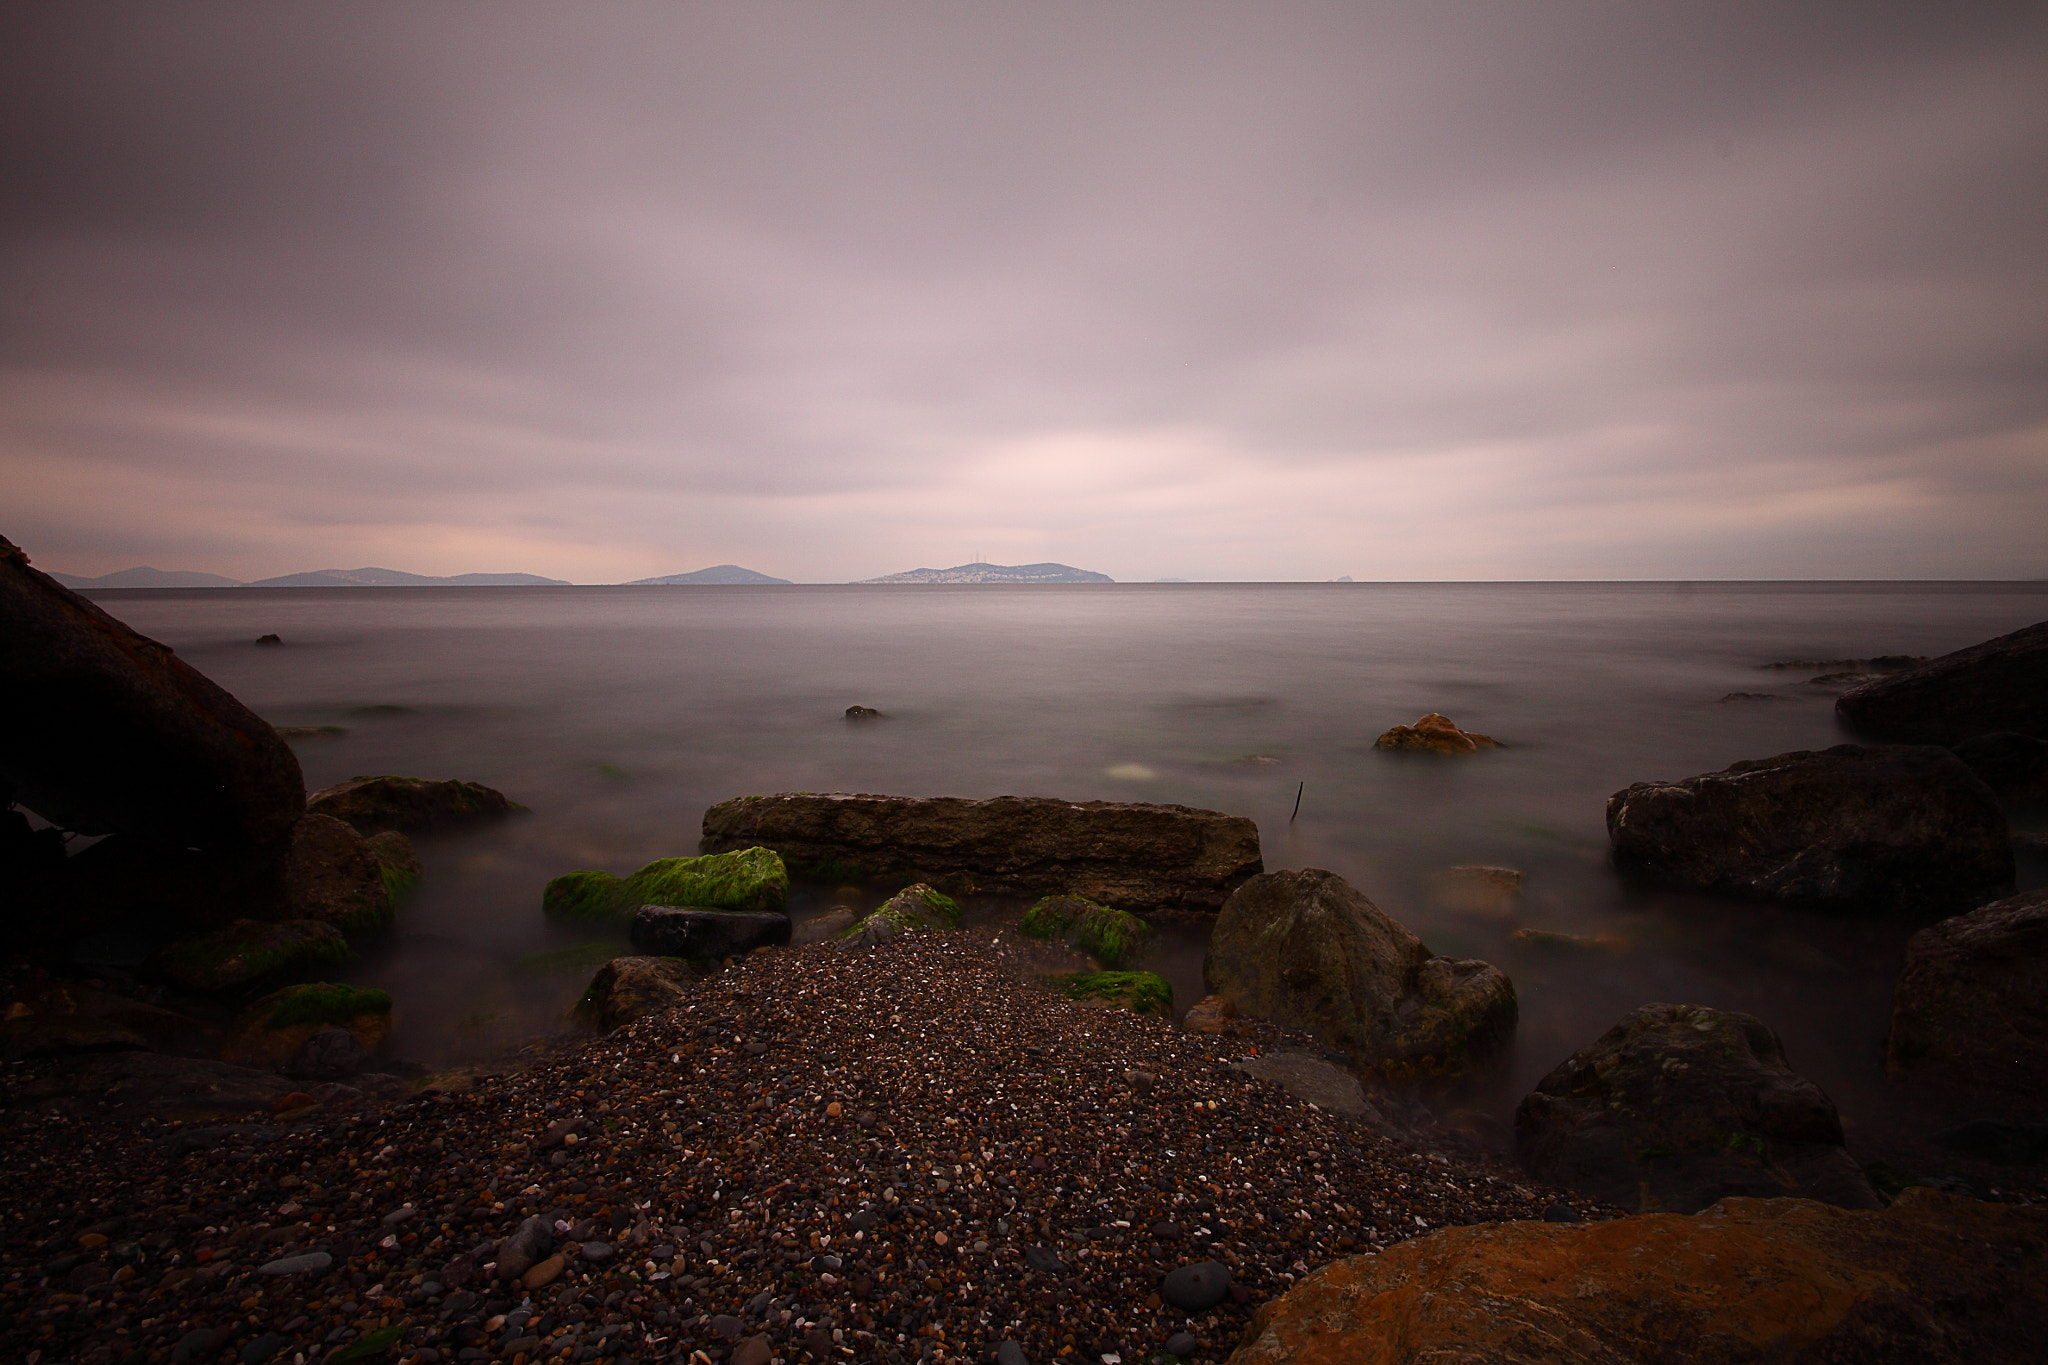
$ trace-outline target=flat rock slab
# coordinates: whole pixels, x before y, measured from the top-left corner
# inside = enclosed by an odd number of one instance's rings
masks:
[[[1934,918],[1974,907],[2012,884],[2014,865],[2008,824],[1995,796],[1954,754],[1934,746],[1865,746],[1844,744],[1822,751],[1794,751],[1673,782],[1640,782],[1612,795],[1605,815],[1616,865],[1649,876],[1720,893],[1818,908],[1887,912]]]
[[[1956,744],[1977,735],[2004,731],[2048,740],[2048,622],[2042,622],[1933,660],[1918,667],[1865,682],[1843,694],[1835,703],[1838,716],[1856,729],[1890,740],[1930,744]]]
[[[791,941],[792,927],[789,915],[770,911],[739,911],[700,907],[677,907],[653,904],[641,906],[633,919],[630,936],[634,947],[646,954],[702,960],[744,954],[762,946],[785,945]]]
[[[1182,806],[1010,797],[981,800],[842,794],[783,794],[732,799],[706,810],[702,846],[712,853],[765,845],[800,871],[833,878],[892,878],[924,881],[953,894],[985,893],[1035,895],[1070,893],[1127,911],[1212,913],[1234,889],[1262,869],[1257,828],[1250,819]]]
[[[212,1060],[168,1056],[156,1053],[134,1052],[65,1059],[16,1090],[15,1102],[66,1111],[145,1115],[169,1119],[237,1116],[269,1111],[277,1100],[297,1089],[296,1083],[276,1073]]]
[[[1239,1070],[1259,1080],[1278,1085],[1296,1097],[1330,1111],[1352,1117],[1377,1116],[1368,1104],[1362,1086],[1349,1071],[1326,1060],[1300,1053],[1264,1053],[1231,1064]]]
[[[1804,1200],[1728,1200],[1691,1217],[1661,1213],[1581,1225],[1515,1222],[1446,1229],[1369,1255],[1334,1261],[1260,1309],[1249,1340],[1229,1359],[1231,1365],[1351,1365],[1355,1362],[1485,1361],[1508,1365],[1560,1363],[1714,1365],[1731,1360],[1859,1362],[1960,1359],[1983,1365],[2037,1361],[2048,1310],[2048,1210],[1999,1205],[1914,1188],[1884,1211],[1847,1211]]]

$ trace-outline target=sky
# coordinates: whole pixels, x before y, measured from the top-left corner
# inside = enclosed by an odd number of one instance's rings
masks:
[[[91,575],[141,564],[251,577],[370,564],[429,574],[520,571],[601,584],[733,562],[796,581],[839,581],[968,561],[1072,563],[1122,580],[2048,578],[2048,5],[1277,2],[407,3],[5,6],[0,33],[0,529],[46,568]]]

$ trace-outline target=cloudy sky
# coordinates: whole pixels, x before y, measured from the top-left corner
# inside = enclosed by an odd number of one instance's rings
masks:
[[[46,567],[95,574],[143,563],[246,577],[368,563],[424,573],[517,570],[600,583],[735,562],[796,580],[835,581],[969,560],[1070,562],[1124,579],[2044,577],[2048,555],[2048,6],[1847,4],[1057,3],[408,3],[6,6],[0,37],[0,528]]]

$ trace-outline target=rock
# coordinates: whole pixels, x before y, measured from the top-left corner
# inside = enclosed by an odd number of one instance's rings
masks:
[[[529,1292],[545,1287],[559,1279],[567,1265],[566,1257],[559,1253],[555,1253],[529,1267],[519,1278],[520,1287]]]
[[[424,866],[412,844],[405,834],[395,830],[387,830],[366,836],[364,846],[377,861],[388,899],[394,907],[414,887],[424,874]]]
[[[395,918],[382,866],[361,835],[344,822],[324,815],[309,814],[300,821],[292,837],[288,868],[288,894],[293,917],[315,919],[332,924],[350,939],[388,928]]]
[[[1517,1014],[1512,982],[1486,962],[1438,958],[1416,937],[1333,872],[1309,869],[1255,877],[1233,894],[1216,921],[1203,966],[1206,988],[1233,1001],[1239,1011],[1311,1034],[1392,1080],[1456,1075],[1498,1050],[1511,1037]]]
[[[750,848],[698,857],[679,857],[654,861],[624,879],[599,871],[575,871],[551,880],[544,891],[543,908],[548,914],[570,919],[629,925],[642,906],[653,905],[782,912],[787,897],[788,875],[781,858],[767,848]]]
[[[373,1056],[346,1028],[326,1027],[315,1031],[282,1068],[283,1073],[297,1079],[315,1081],[339,1081],[368,1070]]]
[[[1231,1273],[1228,1267],[1219,1261],[1209,1260],[1180,1266],[1163,1276],[1159,1293],[1167,1303],[1191,1315],[1205,1312],[1219,1304],[1230,1295]]]
[[[616,958],[599,969],[572,1012],[578,1022],[608,1032],[647,1015],[668,1009],[684,1000],[688,986],[698,975],[687,963],[670,958],[639,956]]]
[[[496,1273],[500,1279],[517,1280],[548,1255],[553,1243],[553,1231],[548,1221],[538,1216],[530,1216],[497,1248]]]
[[[2048,622],[2043,622],[1935,659],[1915,668],[1863,682],[1836,700],[1836,714],[1853,728],[1881,738],[1919,744],[1954,744],[1991,732],[2015,732],[2048,741]]]
[[[1796,751],[1671,783],[1638,783],[1610,797],[1606,820],[1618,867],[1715,892],[1820,908],[1859,909],[1936,916],[1972,907],[2011,883],[2015,869],[2006,820],[1993,794],[1952,754],[1935,746],[1838,746],[1822,751]]]
[[[1945,1080],[2035,1095],[2048,1092],[2048,889],[2035,889],[1936,924],[1917,933],[1907,944],[1905,964],[1895,989],[1887,1064],[1895,1076],[1934,1075]]]
[[[736,1345],[727,1359],[726,1365],[769,1365],[773,1353],[767,1334],[757,1334],[747,1338]]]
[[[883,719],[888,718],[878,709],[858,704],[847,707],[844,714],[847,720],[856,721]]]
[[[1183,1358],[1191,1357],[1197,1349],[1199,1344],[1196,1338],[1190,1333],[1183,1331],[1170,1335],[1164,1343],[1164,1348],[1168,1354]]]
[[[797,946],[831,941],[840,937],[856,924],[856,914],[850,906],[835,905],[822,914],[794,926],[791,942]]]
[[[1517,1106],[1515,1148],[1522,1165],[1537,1177],[1636,1211],[1694,1212],[1728,1196],[1802,1196],[1850,1208],[1877,1208],[1880,1199],[1846,1151],[1836,1107],[1816,1085],[1790,1071],[1777,1035],[1753,1016],[1692,1005],[1651,1004],[1631,1012],[1588,1047],[1560,1064]]]
[[[1556,1224],[1573,1224],[1582,1221],[1576,1211],[1568,1204],[1562,1201],[1555,1201],[1545,1208],[1541,1216],[1544,1222]]]
[[[258,1273],[269,1276],[282,1276],[302,1274],[320,1274],[331,1268],[334,1262],[332,1255],[324,1251],[313,1251],[272,1260],[259,1266]]]
[[[197,1019],[81,983],[31,979],[13,994],[4,1023],[0,1023],[0,1062],[80,1053],[140,1050],[199,1055],[218,1049],[219,1030]]]
[[[1469,755],[1481,750],[1500,747],[1498,741],[1486,735],[1460,730],[1449,718],[1437,713],[1423,715],[1413,726],[1397,725],[1382,733],[1375,742],[1375,748],[1399,751],[1424,752],[1450,756]]]
[[[2004,800],[2015,802],[2048,800],[2048,740],[2008,731],[1979,735],[1955,745],[1953,751],[1975,775]]]
[[[714,851],[764,844],[807,873],[835,880],[908,876],[958,894],[1073,895],[1134,910],[1213,912],[1236,886],[1261,869],[1257,827],[1248,819],[1180,806],[1008,797],[979,800],[835,794],[786,794],[731,799],[705,811],[703,846]]]
[[[413,833],[480,818],[505,815],[527,809],[489,786],[457,780],[440,780],[386,775],[357,777],[312,794],[307,801],[307,811],[345,821],[365,836],[387,831]]]
[[[1205,997],[1190,1008],[1180,1024],[1187,1031],[1205,1034],[1221,1034],[1234,1031],[1235,1025],[1231,1022],[1236,1016],[1236,1005],[1228,996],[1213,994]]]
[[[730,1314],[717,1314],[710,1319],[710,1327],[714,1334],[726,1341],[735,1341],[744,1329],[744,1324],[740,1318]]]
[[[1431,899],[1438,908],[1454,913],[1490,919],[1511,919],[1518,907],[1524,874],[1513,868],[1479,865],[1463,865],[1448,868],[1433,879]]]
[[[1627,939],[1611,934],[1581,935],[1523,927],[1509,936],[1510,941],[1522,947],[1590,952],[1620,953],[1628,951],[1632,945]]]
[[[646,954],[715,962],[765,946],[789,944],[792,925],[786,913],[765,911],[738,911],[650,904],[640,907],[633,920],[630,935],[633,946]]]
[[[1109,1006],[1127,1009],[1137,1014],[1169,1017],[1172,1010],[1172,993],[1170,984],[1157,974],[1149,972],[1110,971],[1094,973],[1077,973],[1057,983],[1069,999],[1100,1002]]]
[[[1044,897],[1030,908],[1019,923],[1019,931],[1029,937],[1065,942],[1095,957],[1106,968],[1115,969],[1137,958],[1150,936],[1149,926],[1136,916],[1104,906],[1083,897],[1063,894]]]
[[[385,991],[327,983],[288,986],[259,999],[246,1010],[237,1022],[237,1036],[225,1053],[229,1061],[277,1066],[291,1062],[320,1029],[344,1028],[367,1053],[379,1052],[388,1033],[392,998]]]
[[[595,1265],[603,1265],[613,1260],[616,1254],[614,1248],[608,1243],[593,1240],[583,1242],[579,1251],[580,1258]]]
[[[312,919],[266,922],[244,919],[197,937],[164,946],[154,957],[153,966],[163,977],[186,989],[204,992],[237,990],[298,976],[319,976],[345,964],[351,956],[344,934],[331,923]]]
[[[843,935],[838,942],[842,949],[851,951],[884,945],[905,933],[934,931],[957,927],[962,916],[957,902],[922,882],[905,888]]]
[[[1007,1338],[998,1345],[996,1353],[996,1365],[1030,1365],[1029,1359],[1019,1342]]]
[[[1326,1060],[1299,1053],[1264,1052],[1230,1065],[1256,1079],[1280,1086],[1295,1096],[1330,1111],[1353,1117],[1362,1117],[1372,1112],[1359,1082],[1350,1072]]]
[[[1026,1247],[1023,1254],[1026,1263],[1031,1269],[1054,1276],[1064,1276],[1070,1273],[1069,1267],[1048,1247],[1034,1245]]]
[[[236,1118],[265,1113],[295,1085],[276,1073],[209,1059],[133,1051],[118,1053],[93,1053],[63,1058],[43,1066],[34,1078],[16,1082],[11,1097],[15,1104],[30,1104],[101,1117],[179,1120]]]
[[[1520,1221],[1449,1228],[1367,1255],[1332,1262],[1262,1307],[1230,1365],[1355,1361],[1485,1361],[1508,1365],[1628,1365],[1720,1365],[1733,1360],[1768,1362],[1970,1361],[1975,1365],[2017,1365],[2038,1359],[2040,1323],[2048,1320],[2048,1210],[1985,1204],[1925,1190],[1910,1190],[1886,1211],[1848,1211],[1801,1199],[1732,1200],[1693,1216],[1658,1214],[1573,1226]]]
[[[134,632],[95,605],[31,568],[21,550],[0,536],[0,729],[0,789],[56,826],[88,833],[119,833],[173,850],[198,849],[219,874],[211,893],[228,917],[272,914],[282,898],[282,861],[305,802],[299,762],[273,728],[157,642]]]

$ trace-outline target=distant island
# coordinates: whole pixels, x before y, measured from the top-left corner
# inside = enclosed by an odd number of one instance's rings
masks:
[[[924,568],[857,582],[865,584],[1004,584],[1074,583],[1110,583],[1115,581],[1106,575],[1055,563],[1041,563],[1017,566],[1005,566],[976,562],[945,569]]]
[[[538,586],[570,586],[566,581],[520,573],[501,574],[473,573],[451,576],[425,576],[376,567],[352,569],[325,569],[244,582],[218,575],[191,571],[163,571],[148,567],[138,567],[92,578],[53,572],[49,576],[71,589],[234,587]]]
[[[739,585],[789,585],[791,580],[771,576],[733,564],[721,564],[689,573],[671,575],[633,581],[625,586]]]

